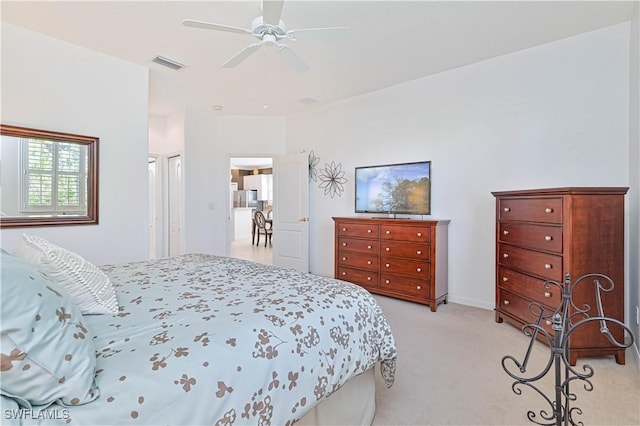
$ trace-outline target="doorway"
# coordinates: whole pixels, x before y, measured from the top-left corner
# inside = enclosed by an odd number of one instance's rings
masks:
[[[262,211],[266,217],[271,217],[274,209],[273,202],[273,188],[272,184],[273,162],[273,157],[245,156],[230,157],[229,166],[230,185],[229,214],[230,221],[229,256],[269,265],[273,265],[273,247],[268,240],[265,248],[266,236],[259,235],[253,224],[253,216],[256,210]]]

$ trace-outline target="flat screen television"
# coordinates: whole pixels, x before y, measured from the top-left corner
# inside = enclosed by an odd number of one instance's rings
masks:
[[[355,167],[355,213],[377,213],[423,215],[431,215],[431,161],[426,161],[417,162],[359,167]]]

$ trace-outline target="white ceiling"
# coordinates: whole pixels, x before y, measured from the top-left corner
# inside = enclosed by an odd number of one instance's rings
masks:
[[[271,157],[231,157],[230,160],[230,165],[232,169],[236,168],[246,170],[252,170],[256,168],[272,168],[272,161],[273,161]]]
[[[181,21],[191,19],[250,29],[252,19],[261,15],[261,1],[68,1],[1,1],[1,21],[44,33],[57,38],[150,68],[150,113],[165,115],[177,110],[185,103],[209,107],[220,104],[223,108],[218,114],[251,114],[286,115],[490,58],[629,20],[639,1],[528,1],[409,1],[318,1],[286,0],[281,16],[289,29],[347,26],[350,32],[346,40],[317,42],[307,41],[289,42],[289,46],[309,64],[311,70],[298,74],[272,49],[264,47],[234,69],[221,68],[222,64],[255,40],[251,36],[184,27]],[[188,65],[181,70],[175,71],[150,62],[157,54]],[[318,100],[310,105],[299,101],[306,98]]]

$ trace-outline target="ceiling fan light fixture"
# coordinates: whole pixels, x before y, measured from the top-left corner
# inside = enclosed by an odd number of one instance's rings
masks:
[[[271,34],[264,34],[262,40],[264,45],[273,46],[277,44],[277,40],[275,35]]]

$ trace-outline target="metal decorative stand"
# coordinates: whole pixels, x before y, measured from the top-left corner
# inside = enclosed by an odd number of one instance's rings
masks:
[[[620,348],[627,348],[633,345],[633,335],[630,329],[622,322],[604,315],[600,293],[612,291],[614,283],[608,276],[600,274],[588,274],[581,277],[571,284],[570,274],[565,274],[564,285],[554,281],[547,281],[544,286],[548,290],[553,284],[562,290],[562,304],[549,315],[545,315],[545,310],[540,304],[533,302],[529,305],[529,310],[538,318],[535,323],[525,325],[522,330],[524,334],[531,337],[527,351],[522,362],[509,355],[502,358],[502,366],[506,373],[515,380],[512,385],[514,394],[521,395],[523,386],[532,389],[547,402],[549,409],[541,409],[539,420],[535,411],[527,411],[527,417],[531,422],[541,425],[583,425],[582,421],[575,424],[573,414],[582,415],[581,408],[569,406],[578,396],[570,391],[570,384],[577,380],[583,382],[585,391],[593,391],[593,386],[590,380],[594,373],[593,367],[586,364],[582,367],[583,373],[570,366],[569,359],[569,337],[580,327],[591,322],[600,322],[600,333],[606,336],[611,343]],[[531,377],[524,377],[527,369],[534,343],[539,338],[546,340],[550,349],[550,356],[546,365],[540,373]],[[576,306],[572,298],[573,291],[576,286],[590,279],[593,280],[598,316],[589,317],[590,306],[585,304],[581,309]],[[533,383],[541,379],[550,371],[554,365],[555,383],[555,391],[554,400]],[[628,342],[617,342],[607,326],[608,323],[622,327],[629,337]],[[543,320],[550,320],[554,331],[552,335],[540,325]]]

